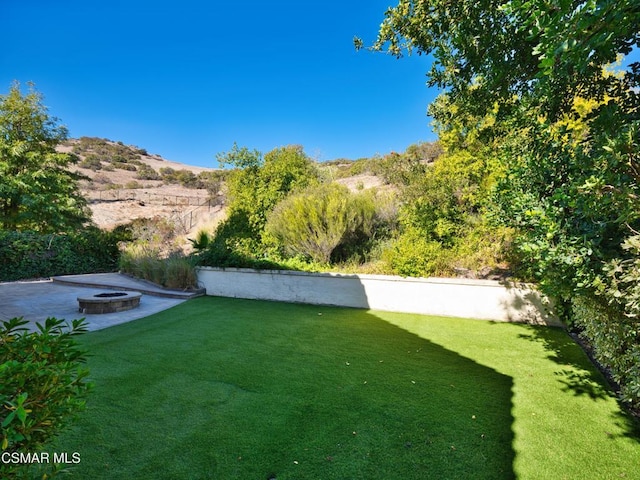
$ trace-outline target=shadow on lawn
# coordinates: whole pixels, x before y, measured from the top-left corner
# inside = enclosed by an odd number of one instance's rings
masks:
[[[87,405],[91,415],[83,415],[71,435],[61,437],[61,448],[82,451],[82,463],[77,466],[78,478],[164,478],[181,479],[230,478],[369,479],[378,478],[404,480],[434,478],[514,479],[512,379],[363,310],[271,302],[208,297],[193,300],[147,319],[91,334],[91,369],[96,388]],[[135,395],[136,402],[115,402]],[[103,445],[91,446],[100,437]]]
[[[520,338],[540,343],[548,354],[547,358],[564,367],[554,373],[564,386],[563,390],[577,396],[587,396],[594,400],[609,398],[611,394],[604,377],[598,372],[585,354],[570,336],[563,329],[557,328],[529,326],[527,334],[519,334]]]
[[[361,412],[377,411],[390,422],[377,425],[382,436],[395,437],[404,463],[412,464],[411,470],[399,475],[393,471],[371,471],[360,478],[448,478],[501,479],[514,478],[513,464],[515,456],[513,449],[512,378],[445,348],[384,319],[363,311],[341,309],[332,313],[342,318],[337,321],[348,329],[338,335],[349,342],[343,346],[350,350],[364,347],[371,351],[371,362],[381,370],[377,381],[395,385],[393,399],[374,396],[375,386],[370,386],[371,395],[362,398]],[[386,357],[394,363],[386,368],[383,361]]]
[[[587,396],[595,401],[607,399],[614,396],[615,385],[611,384],[578,343],[562,328],[535,326],[528,326],[528,333],[519,335],[520,338],[540,343],[548,353],[548,358],[563,367],[554,373],[563,385],[563,390],[576,396]],[[621,410],[615,414],[614,421],[625,431],[624,436],[640,442],[640,420],[625,413],[624,405],[621,405]]]
[[[404,480],[434,478],[514,479],[512,379],[363,310],[331,307],[217,299],[217,313],[227,304],[236,323],[243,314],[254,320],[246,323],[236,347],[251,353],[251,365],[238,365],[237,377],[249,383],[239,386],[257,393],[252,400],[263,415],[231,421],[241,431],[244,425],[267,442],[240,454],[244,458],[271,459],[269,471],[274,478],[370,479],[379,478]],[[242,478],[256,478],[253,471],[245,471]],[[230,376],[222,381],[238,384],[238,380]]]

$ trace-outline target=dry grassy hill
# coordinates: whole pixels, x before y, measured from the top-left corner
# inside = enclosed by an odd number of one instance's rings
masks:
[[[195,229],[201,224],[214,220],[222,215],[222,201],[219,190],[220,182],[214,169],[192,166],[167,160],[158,155],[150,154],[143,149],[104,139],[89,137],[71,139],[59,147],[59,151],[76,155],[79,159],[73,169],[88,178],[80,182],[81,190],[89,202],[93,215],[93,220],[99,227],[108,229],[141,218],[163,217],[171,219],[178,229],[186,233]]]
[[[87,199],[93,215],[93,220],[99,227],[107,229],[139,219],[165,218],[175,225],[177,234],[193,234],[204,226],[210,229],[224,217],[224,198],[222,194],[222,170],[192,166],[169,160],[138,147],[95,137],[82,137],[78,139],[71,139],[58,147],[59,151],[75,155],[78,161],[72,168],[86,178],[80,182],[81,191]],[[381,176],[367,169],[366,162],[346,162],[334,161],[322,165],[329,177],[355,191],[371,188],[392,188]]]

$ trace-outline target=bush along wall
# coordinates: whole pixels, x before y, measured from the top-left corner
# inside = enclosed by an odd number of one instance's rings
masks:
[[[117,238],[114,234],[93,227],[89,227],[81,231],[67,234],[44,234],[27,231],[0,231],[0,281],[12,281],[24,279],[48,277],[58,275],[116,271],[119,257]]]

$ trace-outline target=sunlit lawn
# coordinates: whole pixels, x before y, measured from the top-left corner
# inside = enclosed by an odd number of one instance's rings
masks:
[[[90,367],[96,387],[74,428],[61,437],[55,451],[80,452],[82,462],[73,468],[75,478],[108,479],[499,479],[511,478],[552,479],[640,478],[640,443],[638,435],[582,352],[562,330],[471,320],[209,297],[197,299],[151,317],[84,336],[83,342],[91,352]]]

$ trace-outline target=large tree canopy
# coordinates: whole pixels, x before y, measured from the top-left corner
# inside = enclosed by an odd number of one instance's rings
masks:
[[[629,94],[629,86],[637,85],[640,65],[632,65],[624,79],[604,77],[602,67],[616,61],[617,55],[630,53],[634,45],[640,47],[640,31],[638,27],[640,3],[635,0],[548,1],[544,0],[457,0],[445,2],[438,0],[400,0],[399,4],[387,11],[378,36],[372,47],[401,57],[404,53],[432,54],[435,60],[429,75],[429,84],[447,88],[453,100],[481,113],[497,102],[507,104],[518,98],[533,94],[546,110],[556,116],[569,109],[575,96],[586,91],[601,98],[612,90]],[[630,90],[637,109],[637,91]]]
[[[524,274],[540,283],[541,287],[558,301],[559,313],[585,331],[600,360],[605,363],[622,387],[623,398],[640,406],[640,315],[636,306],[640,304],[640,260],[640,62],[611,70],[611,64],[640,47],[640,2],[636,0],[508,0],[400,0],[397,6],[387,10],[377,38],[370,48],[399,56],[413,52],[432,55],[434,59],[428,82],[445,90],[429,109],[448,151],[463,150],[475,154],[470,147],[480,141],[501,164],[494,189],[493,218],[517,231],[515,246],[525,268]],[[356,48],[364,44],[356,38]]]
[[[75,157],[56,151],[56,146],[67,138],[67,129],[58,123],[58,119],[50,116],[42,102],[42,96],[31,85],[28,94],[22,94],[19,84],[15,83],[7,95],[0,96],[0,228],[7,230],[33,230],[45,232],[58,232],[78,227],[88,221],[89,217],[85,199],[80,195],[77,181],[82,177],[69,171],[68,167],[73,163]]]

